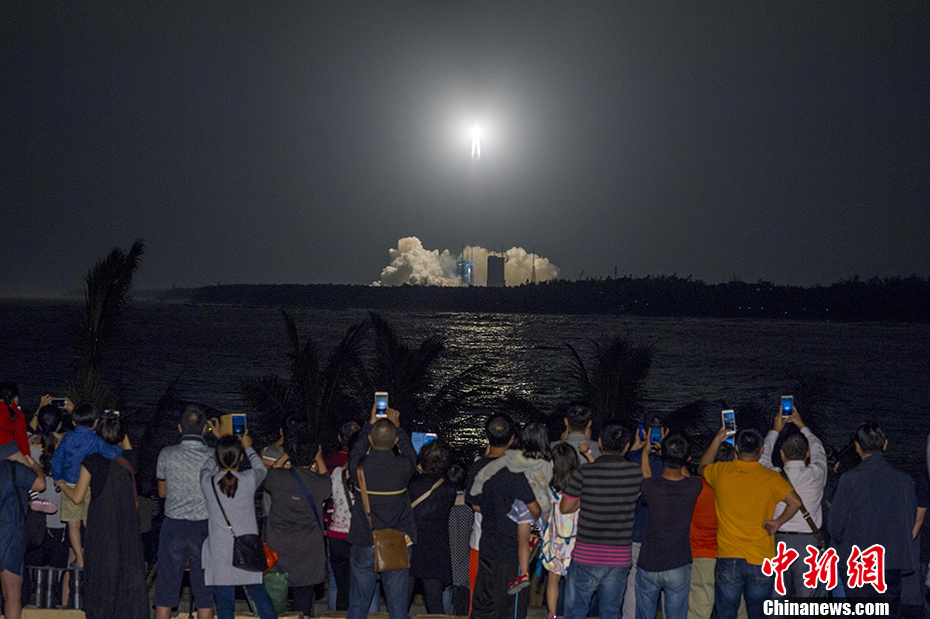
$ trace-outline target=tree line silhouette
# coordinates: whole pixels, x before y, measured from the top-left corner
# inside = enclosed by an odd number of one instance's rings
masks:
[[[485,312],[562,314],[623,314],[660,317],[664,316],[780,319],[803,320],[927,322],[930,318],[930,279],[917,276],[862,280],[858,276],[834,284],[805,287],[736,281],[713,284],[694,279],[663,275],[640,278],[624,277],[573,281],[561,280],[503,288],[414,286],[380,287],[353,285],[223,285],[198,288],[174,288],[159,295],[161,301],[327,309],[364,308],[374,310]]]

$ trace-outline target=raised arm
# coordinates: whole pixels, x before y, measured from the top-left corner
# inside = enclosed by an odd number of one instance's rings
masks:
[[[807,427],[796,408],[794,408],[790,420],[799,428],[803,435],[807,438],[810,452],[810,466],[818,475],[817,483],[823,485],[826,481],[828,465],[826,452],[820,439]]]
[[[721,444],[730,436],[732,431],[728,430],[725,428],[721,428],[715,436],[710,445],[701,458],[698,468],[698,474],[702,476],[704,475],[704,471],[707,466],[713,463]]]

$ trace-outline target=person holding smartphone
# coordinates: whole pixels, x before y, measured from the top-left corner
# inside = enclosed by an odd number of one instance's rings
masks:
[[[719,619],[736,619],[741,598],[745,596],[748,619],[764,619],[763,602],[772,596],[775,578],[761,573],[764,560],[775,556],[774,533],[799,511],[801,500],[790,484],[777,473],[762,466],[759,461],[764,449],[763,438],[759,431],[751,427],[740,429],[735,438],[736,460],[729,462],[714,462],[720,446],[731,434],[732,430],[722,426],[701,459],[698,470],[714,491],[718,523],[718,547],[715,568],[715,606]],[[774,507],[780,502],[785,502],[786,508],[778,517],[773,518]]]
[[[407,433],[400,425],[400,412],[389,407],[381,411],[373,404],[369,421],[361,430],[350,452],[349,471],[357,499],[351,507],[352,514],[349,533],[351,582],[347,619],[364,619],[367,615],[376,583],[374,542],[368,518],[365,513],[359,487],[359,465],[363,467],[367,490],[370,495],[371,522],[375,529],[394,529],[404,532],[410,540],[408,546],[418,540],[411,504],[411,498],[407,489],[416,469],[417,455]],[[409,568],[380,572],[390,619],[408,619],[408,590]]]
[[[803,502],[815,526],[819,529],[822,525],[822,499],[827,477],[827,459],[826,452],[821,442],[805,424],[792,399],[790,413],[786,416],[783,407],[774,417],[773,428],[765,436],[763,453],[759,461],[763,466],[777,472],[772,460],[776,442],[784,430],[786,435],[779,452],[783,462],[782,469]],[[775,535],[775,543],[784,542],[788,548],[796,550],[802,557],[806,555],[806,546],[819,547],[818,539],[803,514],[799,512],[781,527]],[[804,574],[809,567],[801,561],[794,561],[785,575],[786,597],[819,597],[821,589],[807,587],[804,583]],[[775,506],[774,516],[779,516],[786,506],[782,501]],[[798,429],[794,432],[785,431],[791,425]]]

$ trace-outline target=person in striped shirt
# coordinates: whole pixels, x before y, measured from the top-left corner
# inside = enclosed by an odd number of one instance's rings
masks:
[[[564,515],[580,509],[576,541],[566,585],[565,619],[585,619],[593,593],[598,592],[600,616],[616,618],[620,616],[627,579],[631,564],[632,529],[642,475],[640,466],[626,459],[633,433],[623,426],[612,424],[604,428],[598,441],[602,456],[595,461],[581,466],[574,474],[564,492],[559,506]]]

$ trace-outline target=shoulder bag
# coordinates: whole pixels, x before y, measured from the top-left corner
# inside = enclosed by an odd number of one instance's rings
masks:
[[[817,541],[818,549],[822,552],[827,551],[827,544],[823,534],[819,528],[816,525],[802,500],[801,505],[799,510],[810,528]],[[781,475],[788,483],[793,485],[783,468],[779,470]]]
[[[372,534],[375,558],[375,571],[379,573],[399,569],[406,569],[410,568],[409,556],[404,532],[394,529],[387,529],[375,530],[372,523],[369,497],[362,463],[360,462],[357,469],[358,473],[359,488],[361,492],[364,509]]]
[[[232,565],[237,568],[247,571],[256,572],[265,572],[268,566],[263,544],[258,534],[248,534],[240,536],[236,535],[226,514],[217,492],[215,478],[211,478],[211,485],[218,504],[227,526],[234,539]]]

